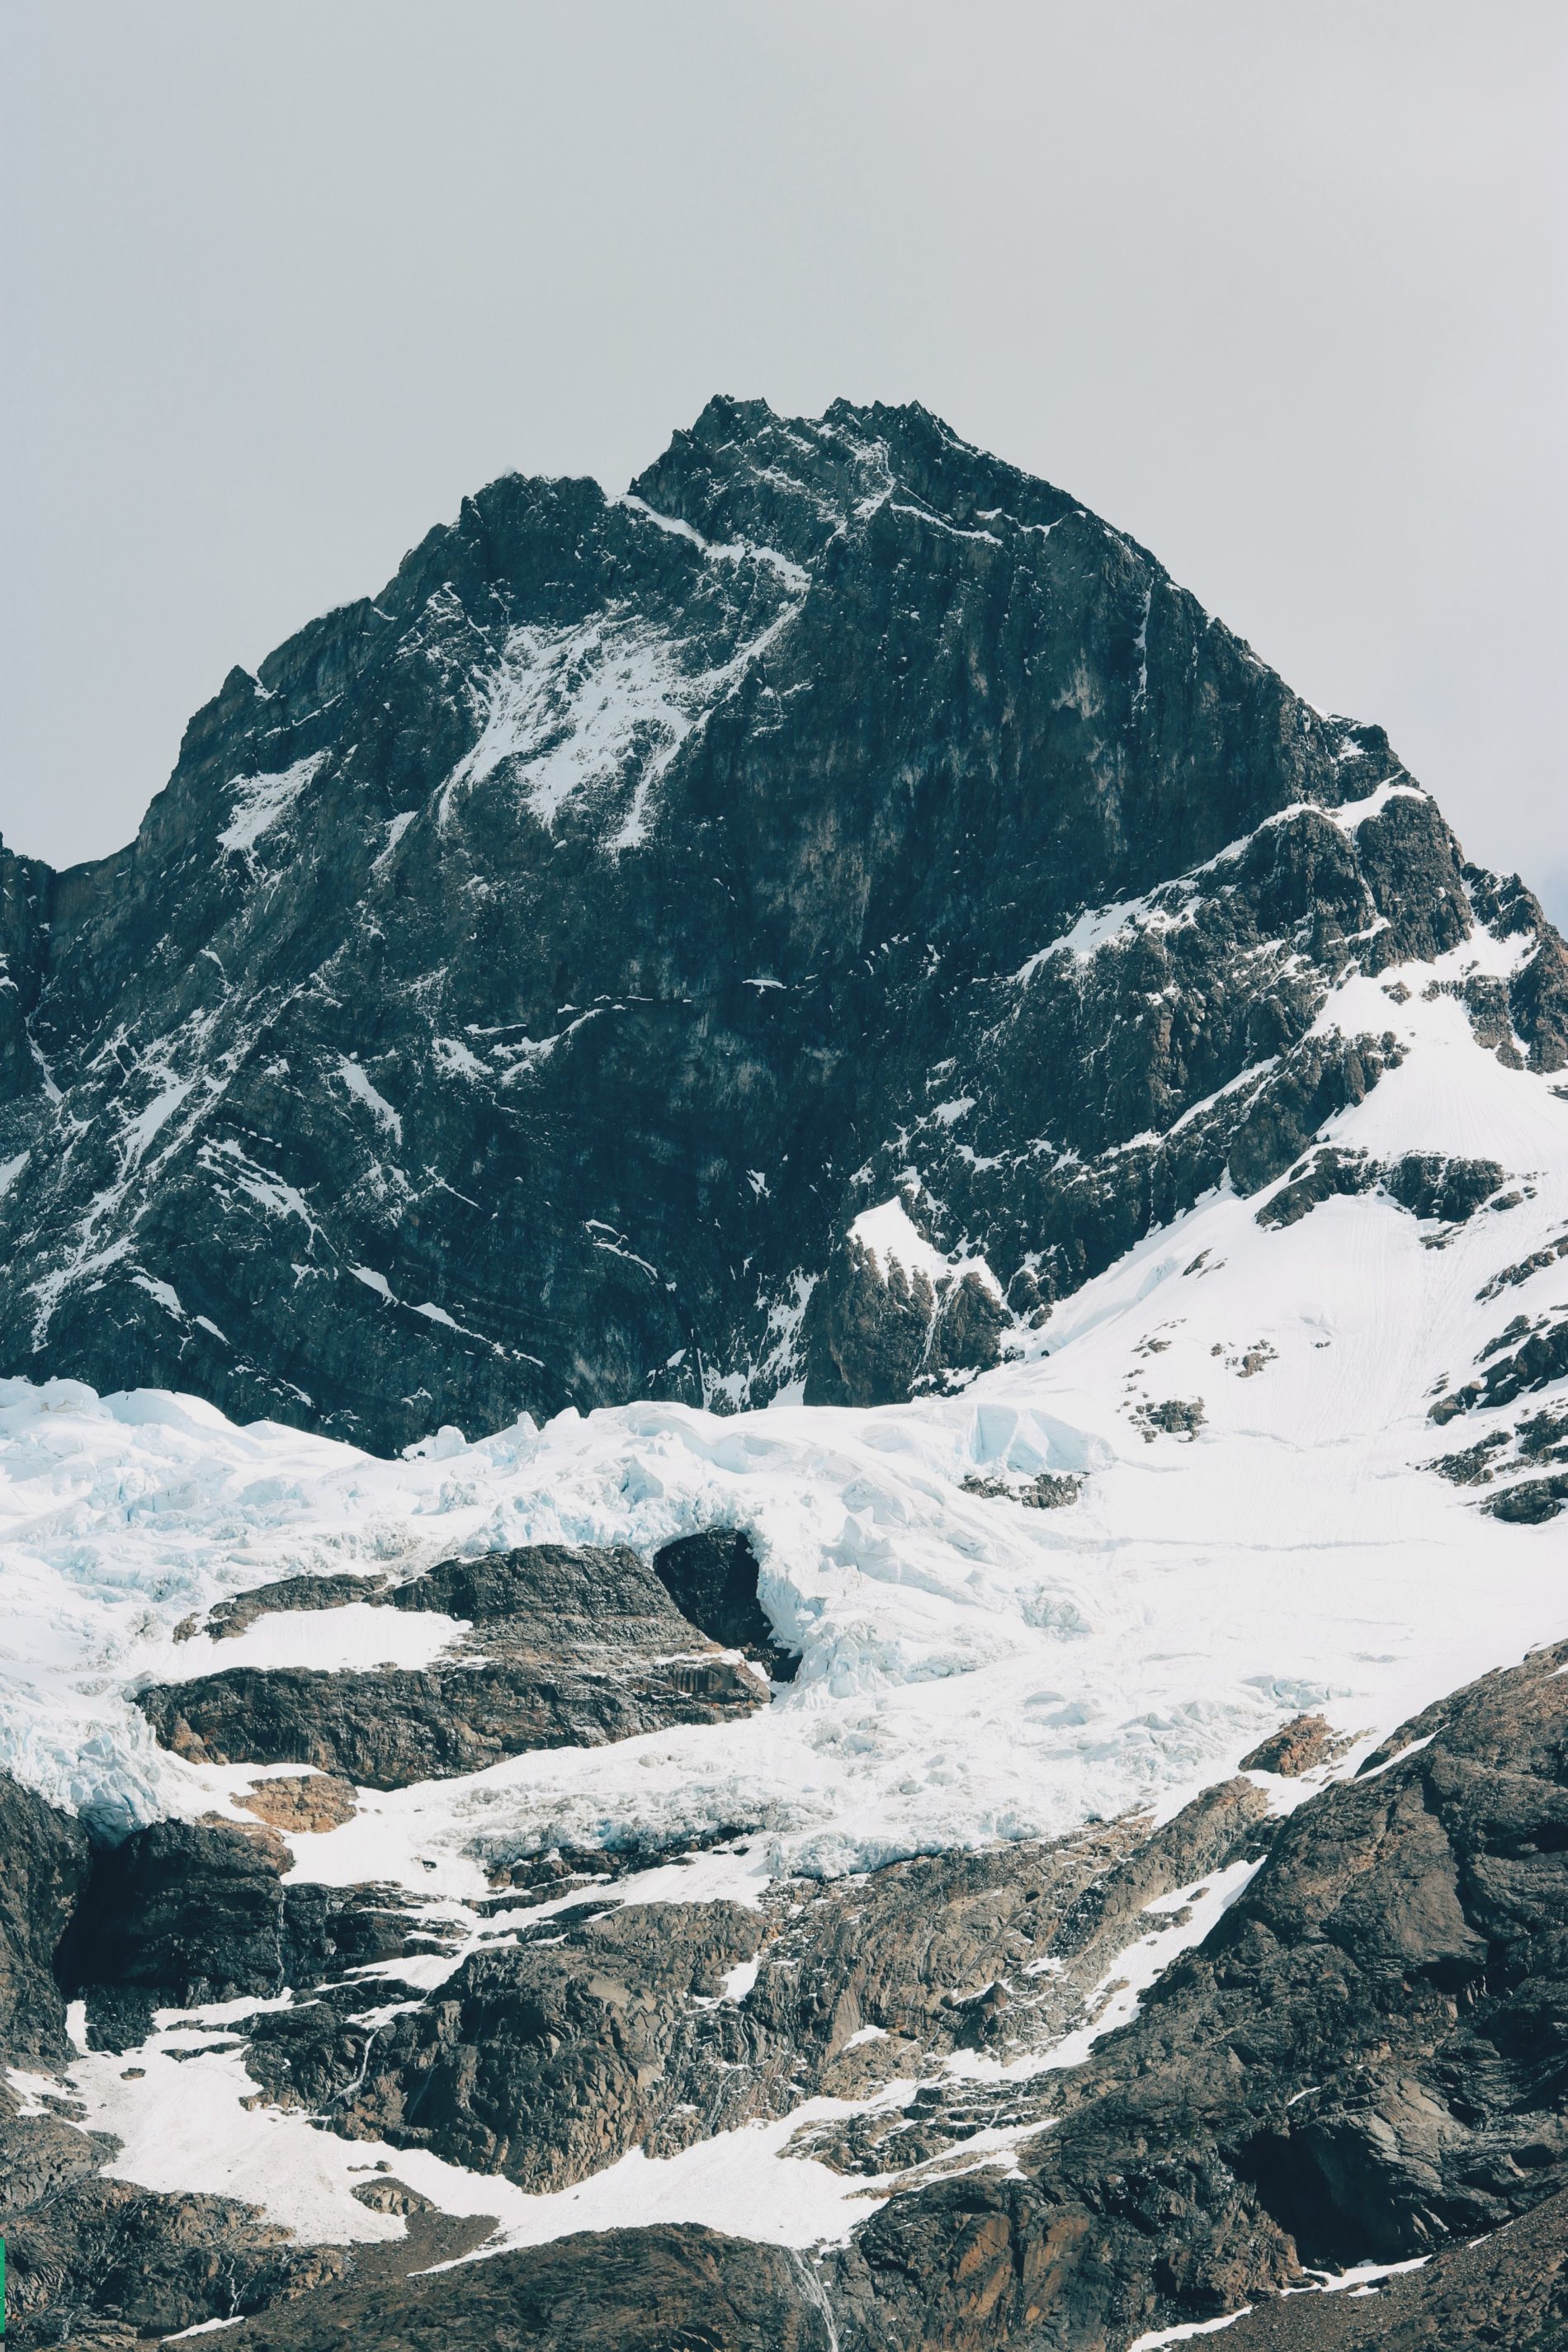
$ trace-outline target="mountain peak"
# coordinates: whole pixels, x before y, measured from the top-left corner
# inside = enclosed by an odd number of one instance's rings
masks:
[[[649,504],[721,540],[742,535],[746,526],[781,535],[794,559],[807,562],[840,532],[900,499],[912,500],[935,520],[963,526],[988,511],[1000,522],[1046,528],[1075,509],[1067,495],[975,449],[920,404],[859,405],[837,398],[818,419],[783,417],[764,401],[714,397],[689,432],[677,432],[665,454],[632,483],[633,491]]]
[[[1379,730],[1317,714],[1134,543],[1058,490],[967,446],[922,408],[837,402],[814,421],[720,397],[616,500],[592,482],[502,477],[415,548],[384,590],[312,622],[205,707],[132,849],[67,878],[9,858],[0,1128],[9,1369],[194,1385],[234,1411],[266,1411],[390,1446],[444,1417],[480,1423],[655,1395],[730,1405],[790,1393],[864,1401],[951,1386],[1037,1342],[1053,1310],[1142,1235],[1222,1181],[1249,1192],[1274,1182],[1412,1050],[1381,977],[1410,961],[1420,989],[1460,990],[1481,1049],[1541,1072],[1568,1059],[1563,950],[1535,907],[1473,870]],[[861,1217],[896,1208],[910,1263],[866,1244]]]

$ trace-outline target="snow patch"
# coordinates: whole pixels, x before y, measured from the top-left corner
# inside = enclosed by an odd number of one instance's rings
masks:
[[[289,813],[325,763],[329,754],[324,750],[301,759],[284,771],[269,775],[254,775],[236,780],[229,824],[217,836],[218,845],[225,850],[249,854],[259,840]]]
[[[1429,796],[1407,777],[1402,775],[1384,781],[1370,793],[1354,802],[1343,803],[1325,812],[1343,831],[1353,834],[1364,824],[1381,815],[1394,799],[1402,798],[1426,803]]]
[[[897,1263],[910,1278],[923,1273],[933,1287],[974,1274],[997,1298],[1002,1295],[1000,1286],[983,1256],[969,1255],[952,1260],[946,1258],[918,1231],[900,1198],[897,1197],[858,1213],[849,1227],[849,1236],[867,1251],[885,1281],[890,1265]]]
[[[1254,2306],[1245,2305],[1231,2313],[1209,2320],[1179,2324],[1169,2328],[1143,2333],[1128,2348],[1128,2352],[1157,2352],[1157,2348],[1219,2333],[1248,2315]]]
[[[676,755],[797,611],[804,573],[792,597],[726,661],[710,669],[694,667],[691,640],[618,604],[580,623],[561,628],[519,627],[509,635],[499,667],[478,689],[483,719],[479,740],[448,777],[437,803],[437,823],[447,824],[458,796],[503,772],[535,820],[551,831],[568,803],[589,802],[629,782],[632,791],[607,846],[619,853],[644,840],[651,795]]]
[[[343,1056],[339,1058],[336,1076],[347,1092],[369,1109],[376,1122],[400,1145],[403,1139],[402,1117],[379,1091],[357,1060]]]

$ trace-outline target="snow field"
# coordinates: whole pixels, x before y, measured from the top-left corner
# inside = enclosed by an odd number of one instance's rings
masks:
[[[470,1778],[367,1799],[360,1819],[299,1845],[303,1870],[391,1869],[414,1885],[470,1892],[486,1860],[555,1843],[650,1841],[744,1822],[772,1840],[770,1867],[832,1873],[940,1846],[1066,1832],[1093,1816],[1180,1803],[1293,1711],[1321,1707],[1342,1732],[1380,1736],[1429,1698],[1564,1631],[1560,1528],[1502,1526],[1424,1465],[1468,1438],[1472,1423],[1435,1429],[1426,1408],[1510,1318],[1568,1300],[1568,1266],[1558,1261],[1482,1305],[1482,1285],[1568,1226],[1568,1101],[1476,1046],[1461,1003],[1352,978],[1338,994],[1339,1025],[1402,1029],[1406,1059],[1328,1132],[1385,1159],[1410,1148],[1497,1157],[1528,1196],[1504,1213],[1479,1211],[1442,1248],[1381,1193],[1331,1199],[1283,1231],[1259,1228],[1254,1202],[1216,1191],[1059,1307],[1026,1360],[1002,1366],[957,1397],[871,1411],[787,1405],[725,1417],[655,1402],[512,1427],[468,1445],[453,1432],[394,1463],[268,1423],[240,1429],[198,1400],[142,1392],[100,1400],[77,1383],[0,1382],[0,1525],[8,1610],[0,1641],[0,1759],[52,1796],[115,1823],[226,1802],[216,1780],[156,1749],[126,1686],[238,1664],[424,1664],[462,1634],[453,1621],[368,1607],[261,1620],[237,1641],[173,1641],[174,1626],[226,1595],[292,1572],[419,1569],[445,1557],[546,1540],[657,1546],[713,1524],[746,1528],[763,1562],[763,1601],[804,1659],[798,1681],[750,1721],[519,1757]],[[1037,1511],[963,1492],[967,1474],[1087,1473],[1076,1507]],[[1170,1398],[1204,1403],[1194,1436],[1147,1435],[1133,1413]]]
[[[1279,1231],[1223,1186],[1061,1306],[1027,1352],[952,1397],[874,1411],[779,1406],[726,1417],[656,1402],[515,1426],[469,1444],[449,1431],[394,1463],[268,1423],[240,1429],[199,1400],[142,1391],[101,1399],[76,1382],[0,1382],[0,1534],[7,1608],[0,1625],[0,1761],[106,1826],[231,1809],[258,1768],[195,1768],[158,1749],[127,1695],[136,1683],[243,1664],[426,1664],[463,1636],[456,1621],[370,1607],[265,1617],[236,1641],[174,1640],[175,1626],[226,1596],[291,1573],[420,1570],[443,1558],[544,1540],[657,1547],[708,1526],[744,1527],[762,1561],[763,1601],[803,1659],[799,1678],[749,1720],[518,1756],[474,1776],[361,1797],[353,1820],[289,1840],[298,1877],[339,1885],[394,1879],[475,1941],[551,1907],[464,1919],[490,1864],[558,1843],[672,1844],[727,1823],[751,1825],[739,1843],[622,1878],[605,1901],[757,1899],[773,1877],[861,1870],[913,1852],[1058,1833],[1134,1807],[1167,1816],[1294,1712],[1318,1708],[1355,1744],[1330,1770],[1266,1785],[1280,1808],[1301,1801],[1426,1703],[1568,1630],[1562,1525],[1505,1526],[1427,1465],[1505,1420],[1496,1410],[1437,1430],[1426,1411],[1516,1315],[1531,1321],[1568,1306],[1568,1262],[1554,1259],[1485,1302],[1477,1294],[1568,1229],[1568,1099],[1478,1047],[1454,986],[1513,952],[1479,936],[1442,963],[1344,983],[1321,1025],[1397,1035],[1405,1056],[1326,1137],[1385,1161],[1408,1150],[1493,1159],[1508,1171],[1499,1204],[1441,1234],[1373,1191],[1329,1200]],[[89,2125],[121,2139],[114,2168],[152,2187],[222,2187],[312,2236],[385,2237],[403,2225],[360,2207],[349,2190],[379,2160],[449,2211],[494,2214],[504,2245],[647,2220],[694,2220],[801,2247],[844,2235],[894,2184],[846,2179],[784,2147],[801,2124],[852,2109],[826,2100],[656,2162],[637,2153],[553,2200],[239,2104],[254,2089],[215,2013],[159,2021],[141,2083],[126,2083],[123,2060],[83,2052],[69,2073]],[[1034,2072],[1078,2063],[1239,1892],[1245,1867],[1163,1901],[1055,2051],[1021,2062]],[[1079,1503],[1041,1511],[964,1492],[967,1475],[1082,1474]],[[376,1971],[394,1999],[438,1984],[458,1961],[439,1953]],[[1191,1437],[1152,1430],[1142,1409],[1174,1400],[1204,1407]],[[902,1204],[871,1235],[888,1255],[915,1230]],[[1011,2160],[986,2135],[968,2160]],[[1522,1410],[1562,1402],[1562,1381]]]

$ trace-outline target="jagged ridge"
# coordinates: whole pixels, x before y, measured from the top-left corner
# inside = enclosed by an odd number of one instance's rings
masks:
[[[1326,1118],[1377,1079],[1383,1036],[1313,1031],[1334,979],[1481,940],[1468,1009],[1500,1055],[1550,1070],[1568,1058],[1568,965],[1529,892],[1474,871],[1379,731],[1316,714],[1134,544],[1060,492],[969,447],[921,409],[836,404],[814,423],[717,400],[619,501],[589,482],[500,480],[421,543],[383,593],[314,622],[192,720],[173,777],[126,852],[63,875],[0,851],[0,1219],[5,1370],[172,1385],[388,1448],[449,1417],[471,1425],[655,1394],[729,1406],[784,1392],[867,1402],[953,1382],[1226,1171],[1246,1191],[1284,1171]],[[862,1212],[901,1199],[935,1265],[889,1264],[853,1234]]]

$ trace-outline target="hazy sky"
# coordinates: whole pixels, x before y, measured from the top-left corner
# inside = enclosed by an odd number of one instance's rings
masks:
[[[1318,705],[1380,720],[1482,860],[1521,869],[1568,919],[1568,793],[1563,793],[1568,15],[1563,0],[7,0],[0,14],[4,507],[0,825],[8,843],[65,864],[125,840],[172,764],[184,722],[237,659],[249,666],[317,610],[379,585],[413,540],[498,471],[588,472],[617,489],[719,389],[816,414],[832,397],[921,399],[966,436],[1068,488],[1145,543]]]

